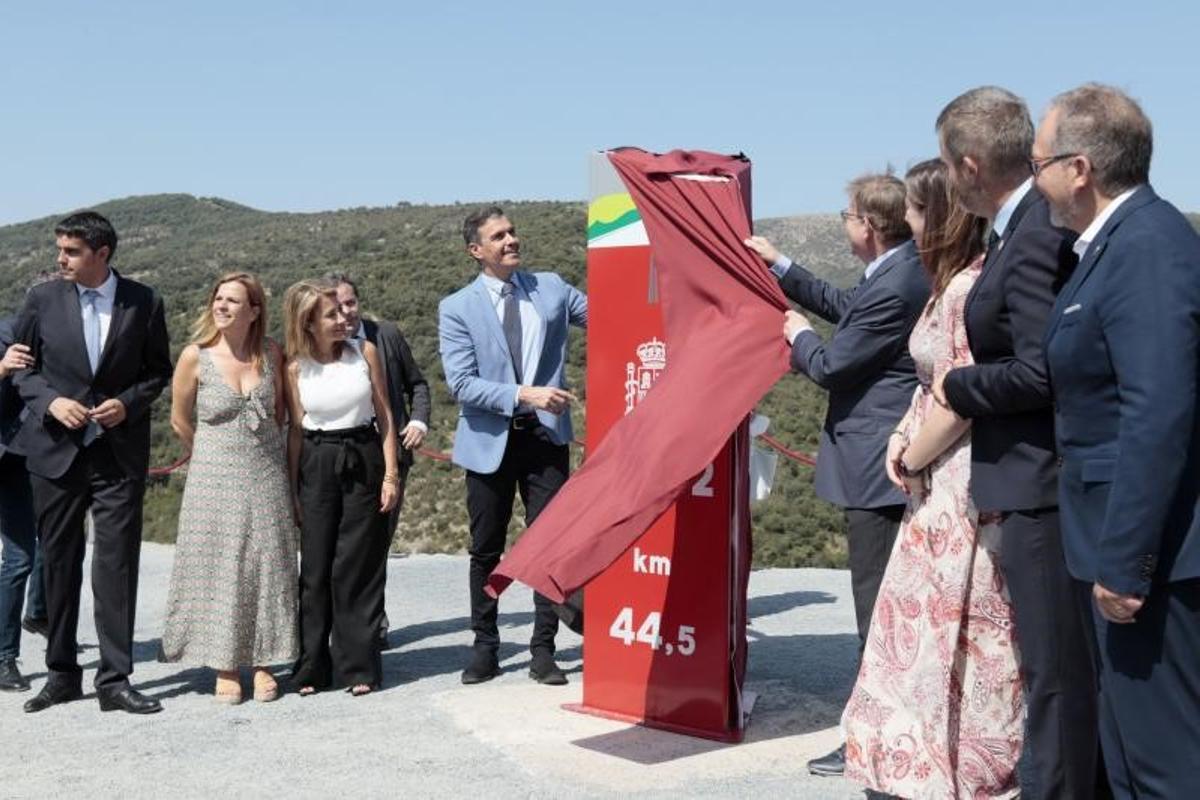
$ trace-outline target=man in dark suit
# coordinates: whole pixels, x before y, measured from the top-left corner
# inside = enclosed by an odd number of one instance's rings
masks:
[[[1046,201],[1032,185],[1028,158],[1034,130],[1024,101],[1002,88],[981,86],[958,97],[943,109],[936,123],[942,158],[966,209],[993,222],[983,270],[967,298],[964,315],[974,365],[951,370],[933,389],[936,398],[962,417],[973,419],[971,493],[979,511],[1002,513],[1000,565],[1013,603],[1027,711],[1022,796],[1044,798],[1092,798],[1097,778],[1096,686],[1090,660],[1090,627],[1081,613],[1063,559],[1059,523],[1053,417],[1042,339],[1055,295],[1075,263],[1070,247],[1073,236],[1052,224]]]
[[[38,548],[31,490],[24,457],[11,448],[11,444],[23,421],[24,406],[12,383],[11,375],[34,364],[29,346],[15,342],[13,319],[0,319],[0,544],[2,551],[0,558],[0,691],[26,691],[31,687],[18,666],[22,625],[22,612],[27,585],[29,593],[28,612],[36,618],[45,614],[44,609],[34,608],[35,604],[43,603],[40,552]]]
[[[471,539],[469,581],[474,644],[472,657],[461,677],[464,684],[478,684],[498,675],[498,601],[484,590],[504,551],[515,493],[519,489],[526,511],[526,525],[531,524],[567,480],[572,430],[569,405],[576,399],[565,384],[569,327],[587,326],[587,297],[554,273],[521,271],[520,243],[514,226],[500,208],[494,206],[473,211],[462,224],[467,253],[479,264],[480,272],[473,282],[444,298],[439,305],[440,351],[448,388],[460,407],[452,460],[466,470],[466,487]],[[554,660],[558,613],[549,599],[535,592],[535,615],[529,676],[541,684],[562,685],[568,680]]]
[[[861,651],[864,647],[874,605],[906,504],[906,497],[886,478],[885,464],[888,439],[909,407],[917,379],[907,345],[911,330],[929,297],[929,283],[905,218],[905,190],[903,182],[891,175],[868,175],[852,181],[848,188],[850,205],[841,213],[852,252],[867,265],[861,281],[851,289],[838,289],[782,256],[763,237],[752,237],[745,242],[771,266],[787,298],[837,326],[829,340],[824,342],[800,312],[786,312],[785,333],[792,347],[792,367],[829,392],[828,411],[820,439],[814,487],[818,497],[846,509],[849,563]],[[840,775],[844,770],[844,747],[807,764],[813,774]]]
[[[1056,399],[1057,442],[1061,456],[1060,493],[1066,561],[1097,630],[1100,687],[1100,721],[1104,758],[1114,794],[1123,798],[1179,798],[1195,795],[1200,765],[1200,239],[1187,219],[1148,186],[1152,146],[1151,124],[1135,101],[1114,88],[1090,84],[1055,97],[1039,128],[1030,161],[1056,218],[1080,236],[1074,245],[1081,261],[1054,305],[1045,348]]]
[[[394,323],[362,318],[358,288],[353,279],[345,273],[330,273],[324,277],[337,286],[337,299],[352,337],[369,341],[376,346],[383,364],[393,418],[393,426],[398,438],[399,472],[398,500],[388,517],[388,531],[394,536],[405,493],[407,477],[414,460],[413,454],[422,444],[427,434],[430,420],[431,398],[428,384],[416,363],[406,339]],[[379,633],[381,649],[387,649],[388,620],[385,612],[381,610]]]
[[[92,585],[100,659],[95,684],[101,709],[145,714],[162,710],[158,702],[130,688],[143,498],[150,443],[150,406],[172,375],[163,305],[154,290],[118,275],[108,264],[117,246],[117,236],[107,218],[89,210],[68,216],[55,229],[61,279],[31,289],[18,320],[17,339],[31,347],[35,365],[16,374],[15,384],[30,413],[15,442],[26,456],[43,552],[50,629],[47,656],[48,680],[39,694],[24,705],[28,713],[82,697],[81,671],[76,654],[76,637],[85,546],[84,517],[90,508],[93,521]]]

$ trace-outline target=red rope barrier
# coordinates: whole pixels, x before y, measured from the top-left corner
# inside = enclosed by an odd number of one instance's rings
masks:
[[[190,460],[190,453],[182,457],[173,463],[165,467],[155,467],[148,470],[148,477],[158,477],[168,475],[181,467]]]
[[[815,466],[815,458],[808,454],[791,450],[774,438],[766,434],[760,434],[757,438],[781,454],[788,458],[810,466]],[[155,467],[148,470],[148,477],[158,477],[171,474],[187,463],[191,455],[186,455],[166,467]],[[421,455],[442,462],[451,462],[450,454],[423,448],[417,451]],[[573,439],[572,444],[580,447],[584,446],[583,442]]]
[[[774,438],[766,434],[759,434],[758,438],[784,456],[809,466],[815,466],[816,462],[814,457],[810,455],[791,450]]]

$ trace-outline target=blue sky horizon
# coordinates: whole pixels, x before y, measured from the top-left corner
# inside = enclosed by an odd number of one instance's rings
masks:
[[[13,3],[0,10],[6,45],[0,53],[0,96],[6,101],[0,139],[0,225],[19,223],[126,196],[177,192],[219,197],[266,211],[318,211],[411,203],[586,199],[588,153],[617,145],[745,152],[752,160],[755,217],[834,212],[844,206],[843,186],[855,175],[891,166],[898,171],[937,152],[932,123],[941,107],[964,89],[988,83],[1006,86],[1025,98],[1036,121],[1052,95],[1092,79],[1117,85],[1139,99],[1156,127],[1152,182],[1160,194],[1186,211],[1200,211],[1200,169],[1192,151],[1200,136],[1200,113],[1189,63],[1200,7],[1117,4],[1067,2],[1051,7],[1019,1],[993,7],[934,2],[915,9],[873,0],[819,8],[780,2],[687,2],[576,4],[535,0],[502,6],[468,0],[451,6],[411,8],[402,3],[261,0],[251,5],[217,0],[195,7],[131,0],[104,7],[68,0],[52,7]]]

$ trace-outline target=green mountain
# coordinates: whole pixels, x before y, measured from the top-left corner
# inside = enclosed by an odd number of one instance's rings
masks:
[[[165,299],[174,354],[178,353],[215,277],[229,270],[249,270],[259,275],[270,295],[270,330],[279,337],[279,303],[285,288],[298,279],[332,270],[347,271],[358,278],[365,310],[376,316],[398,322],[433,390],[434,418],[426,448],[448,452],[457,412],[448,395],[437,352],[436,309],[439,299],[473,279],[478,269],[464,252],[459,227],[470,205],[417,206],[404,203],[388,208],[361,208],[306,214],[264,212],[225,200],[174,194],[119,199],[96,207],[113,221],[121,237],[114,264],[124,274],[156,287]],[[845,550],[841,512],[814,498],[810,468],[781,458],[773,496],[755,508],[755,559],[762,566],[832,566],[845,564]],[[419,457],[410,480],[395,547],[415,552],[462,552],[468,543],[462,471],[436,459]],[[519,230],[526,265],[553,267],[579,287],[585,284],[586,206],[582,203],[500,201]],[[852,283],[861,267],[848,252],[835,214],[758,221],[756,228],[790,254],[841,285]],[[55,269],[52,227],[59,217],[50,217],[0,228],[0,315],[18,309],[25,286],[39,272]],[[772,419],[771,433],[795,450],[813,452],[824,409],[823,394],[802,378],[786,377],[764,400],[759,409]],[[184,471],[152,485],[146,504],[146,539],[173,541]],[[153,464],[169,464],[181,455],[168,426],[169,392],[155,406]],[[568,373],[574,386],[584,391],[584,335],[573,337]],[[575,421],[581,438],[585,423],[578,408]]]

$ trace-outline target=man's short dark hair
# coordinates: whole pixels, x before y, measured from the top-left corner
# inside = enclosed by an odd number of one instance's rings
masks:
[[[506,216],[503,209],[495,205],[474,209],[464,220],[462,231],[465,245],[479,244],[479,230],[489,219]]]
[[[983,171],[997,177],[1029,177],[1029,158],[1034,138],[1034,127],[1024,100],[1008,90],[994,86],[982,86],[963,93],[945,106],[937,117],[936,130],[948,154],[957,162],[968,155],[980,162]]]
[[[110,262],[117,248],[118,238],[116,232],[109,220],[95,211],[86,210],[71,214],[58,223],[54,230],[55,236],[65,236],[83,240],[91,250],[97,251],[102,247],[108,247],[108,258]]]
[[[349,285],[357,298],[361,299],[358,287],[356,281],[347,273],[334,271],[326,273],[322,279],[336,286],[343,284]]]

